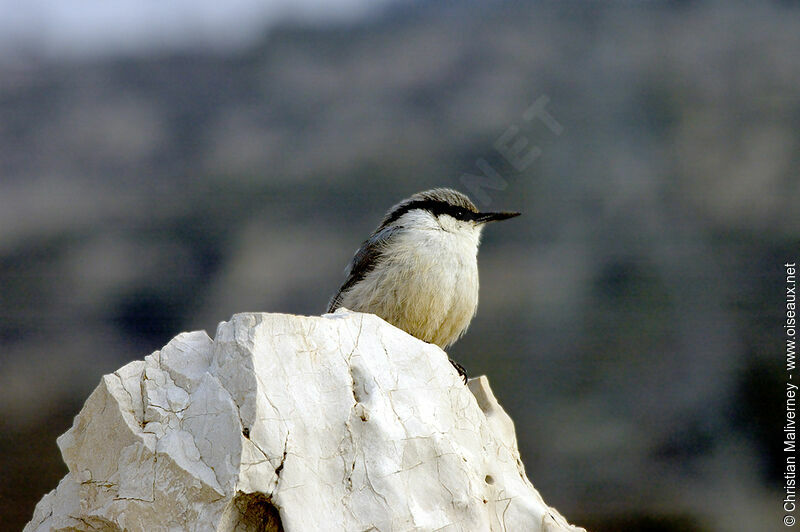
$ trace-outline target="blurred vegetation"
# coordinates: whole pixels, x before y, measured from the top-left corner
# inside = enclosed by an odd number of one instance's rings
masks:
[[[655,2],[644,4],[574,2],[426,4],[349,27],[280,27],[250,49],[228,54],[170,54],[63,63],[34,58],[0,61],[0,397],[6,408],[0,420],[1,514],[7,529],[18,529],[30,518],[35,503],[65,473],[53,439],[65,429],[101,376],[160,347],[180,330],[208,329],[241,310],[319,314],[341,281],[344,265],[390,205],[416,191],[437,185],[465,189],[459,178],[484,158],[504,177],[505,190],[484,189],[494,207],[524,211],[524,217],[487,231],[481,253],[481,307],[469,333],[450,351],[473,375],[486,374],[516,424],[527,472],[548,503],[592,530],[758,530],[773,519],[781,467],[783,263],[800,252],[800,55],[800,12],[794,3]],[[532,165],[518,172],[492,146],[511,124],[543,153]],[[556,137],[540,122],[525,122],[521,115],[541,94],[565,132]]]

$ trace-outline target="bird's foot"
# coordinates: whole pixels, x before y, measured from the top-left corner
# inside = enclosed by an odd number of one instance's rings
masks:
[[[457,371],[459,375],[463,380],[465,384],[466,384],[468,380],[467,373],[464,367],[460,364],[452,359],[449,359],[450,362]]]

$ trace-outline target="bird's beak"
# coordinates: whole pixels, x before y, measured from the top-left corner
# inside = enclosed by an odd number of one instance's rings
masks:
[[[487,213],[480,213],[475,217],[475,221],[481,224],[490,222],[503,220],[515,217],[520,215],[520,212],[491,212]]]

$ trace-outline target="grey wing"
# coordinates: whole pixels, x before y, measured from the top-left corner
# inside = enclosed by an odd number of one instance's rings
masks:
[[[397,227],[387,227],[374,234],[359,248],[346,269],[347,278],[330,302],[328,308],[327,312],[333,312],[341,306],[343,295],[353,286],[364,278],[368,273],[372,271],[380,260],[383,254],[387,244],[400,229]]]

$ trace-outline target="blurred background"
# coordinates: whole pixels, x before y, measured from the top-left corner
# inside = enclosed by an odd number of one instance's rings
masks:
[[[320,315],[342,279],[344,266],[390,205],[415,192],[438,185],[459,188],[485,209],[522,210],[525,216],[487,229],[480,255],[481,306],[469,332],[450,352],[473,375],[485,374],[515,422],[527,474],[549,504],[589,530],[735,531],[778,529],[782,514],[783,334],[784,262],[800,259],[800,6],[797,2],[627,1],[450,2],[341,0],[190,2],[0,0],[0,405],[0,519],[4,530],[21,529],[38,501],[67,472],[55,444],[102,375],[158,349],[180,331],[205,329],[213,336],[217,323],[242,310]],[[525,140],[524,163],[504,157],[502,147]],[[528,111],[536,101],[548,115]]]

